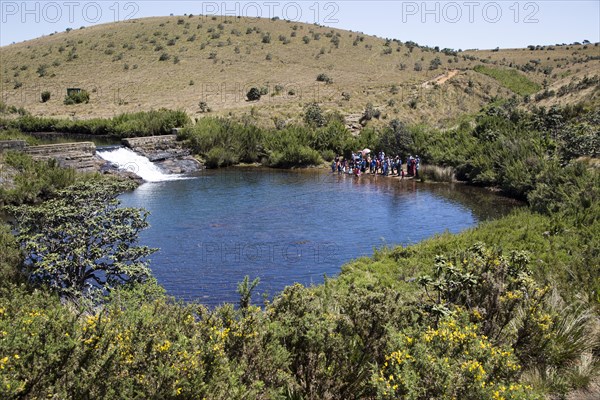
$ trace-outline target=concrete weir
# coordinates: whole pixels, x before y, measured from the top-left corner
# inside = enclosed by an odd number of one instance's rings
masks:
[[[68,167],[73,168],[79,171],[89,172],[97,170],[96,147],[93,142],[80,142],[76,143],[53,144],[33,146],[29,146],[24,149],[24,152],[30,155],[35,159],[56,159],[59,164],[63,167]]]
[[[33,146],[27,146],[24,140],[10,140],[8,141],[0,141],[0,152],[8,150],[21,151],[32,156],[32,158],[39,160],[55,159],[60,166],[72,168],[85,172],[98,170],[98,162],[95,156],[96,152],[96,145],[92,142],[85,142],[43,145]]]
[[[0,142],[0,152],[10,150],[23,152],[38,160],[55,159],[60,166],[71,168],[84,172],[101,171],[105,170],[107,162],[96,154],[96,145],[92,142],[79,142],[28,146],[24,140],[9,140]],[[122,139],[122,144],[138,154],[145,157],[164,171],[171,174],[177,174],[194,172],[202,168],[201,164],[189,154],[189,150],[183,147],[175,135],[154,136]]]

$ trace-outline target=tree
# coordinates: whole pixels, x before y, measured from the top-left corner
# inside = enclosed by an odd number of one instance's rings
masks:
[[[388,154],[397,155],[405,155],[411,152],[411,150],[414,144],[411,134],[403,123],[399,119],[394,119],[383,132],[380,139],[380,145]]]
[[[25,254],[25,268],[30,281],[41,284],[46,284],[65,297],[72,298],[91,295],[109,290],[113,287],[131,282],[139,282],[148,279],[151,275],[146,258],[156,250],[143,246],[138,246],[138,233],[149,225],[146,221],[148,211],[132,208],[120,208],[116,195],[130,186],[122,182],[95,181],[79,183],[57,193],[56,197],[39,205],[14,207],[10,209],[16,218],[18,234],[17,238]]]
[[[255,101],[260,100],[261,96],[261,93],[259,89],[255,87],[253,87],[248,91],[247,95],[246,95],[249,101]]]

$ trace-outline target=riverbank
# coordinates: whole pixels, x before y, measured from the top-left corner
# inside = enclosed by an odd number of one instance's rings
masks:
[[[446,233],[414,245],[375,249],[373,256],[360,258],[345,265],[340,276],[313,287],[290,285],[261,308],[251,305],[257,283],[245,278],[238,286],[239,306],[225,305],[210,310],[197,303],[182,304],[168,297],[154,281],[112,288],[106,297],[71,302],[61,298],[48,286],[33,285],[23,278],[21,247],[6,227],[0,233],[0,355],[0,394],[5,397],[61,397],[228,398],[242,396],[253,398],[411,398],[542,399],[548,396],[562,396],[597,379],[600,349],[599,307],[600,301],[600,174],[579,153],[595,157],[586,147],[594,128],[585,116],[569,112],[521,116],[501,107],[485,111],[475,128],[462,127],[451,134],[418,130],[411,131],[410,153],[424,155],[440,165],[451,165],[470,183],[501,188],[505,192],[528,200],[529,207],[455,235]],[[193,147],[239,163],[244,157],[265,157],[267,166],[272,161],[309,160],[317,153],[315,137],[292,132],[254,140],[257,131],[250,127],[237,136],[237,130],[210,132],[210,138],[234,140],[229,148],[215,140],[213,148],[200,131],[189,138]],[[52,170],[45,165],[32,169],[28,183],[36,183],[36,196],[52,194],[52,183],[64,185],[69,181],[46,179]],[[354,184],[399,186],[396,179],[360,178],[338,177]],[[367,222],[346,216],[338,228],[360,235]],[[238,212],[254,212],[254,208],[232,207],[225,197],[218,205],[230,219],[240,218]],[[343,213],[352,212],[352,199],[336,195],[335,209]],[[114,224],[102,224],[98,234],[108,238]],[[319,190],[306,203],[306,207],[319,207]],[[58,219],[76,225],[78,212]],[[568,133],[577,128],[577,147]],[[270,144],[266,149],[241,143]],[[549,127],[557,118],[564,122],[558,127]],[[220,186],[197,180],[218,191]],[[252,184],[237,186],[251,191]],[[223,231],[223,241],[233,239]],[[293,151],[284,152],[290,142]],[[414,180],[405,184],[420,186]]]

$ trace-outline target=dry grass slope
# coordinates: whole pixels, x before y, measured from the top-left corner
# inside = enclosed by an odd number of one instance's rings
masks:
[[[445,126],[455,123],[461,115],[473,113],[494,97],[510,97],[516,94],[498,80],[472,70],[479,65],[516,71],[534,85],[556,89],[574,82],[574,86],[586,76],[596,76],[600,70],[600,47],[593,45],[548,46],[538,50],[516,49],[493,51],[445,51],[322,26],[266,19],[194,16],[173,16],[148,18],[101,25],[56,34],[0,48],[0,76],[2,100],[7,104],[25,108],[37,115],[69,116],[74,118],[109,117],[120,113],[162,108],[183,109],[194,117],[202,117],[198,103],[203,99],[215,114],[250,118],[265,126],[273,126],[273,120],[299,121],[305,103],[318,100],[325,109],[345,115],[360,114],[369,102],[382,111],[381,123],[396,117],[411,123],[423,122]],[[598,100],[600,90],[597,83],[559,98],[540,98],[541,104],[550,105],[560,101]],[[81,87],[91,92],[90,104],[64,105],[63,100],[67,87]],[[268,93],[256,102],[247,102],[244,95],[252,86],[268,88]],[[449,71],[458,71],[440,84],[422,85]],[[326,74],[333,82],[327,83],[315,81],[318,74]],[[39,97],[44,90],[51,93],[50,101],[42,103]]]

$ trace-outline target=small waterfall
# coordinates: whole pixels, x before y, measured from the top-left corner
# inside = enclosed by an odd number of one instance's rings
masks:
[[[154,164],[147,158],[135,152],[128,148],[122,147],[116,148],[98,149],[97,154],[103,159],[117,166],[118,169],[132,172],[139,176],[146,182],[156,182],[181,179],[181,177],[176,175],[165,174],[158,166]]]

